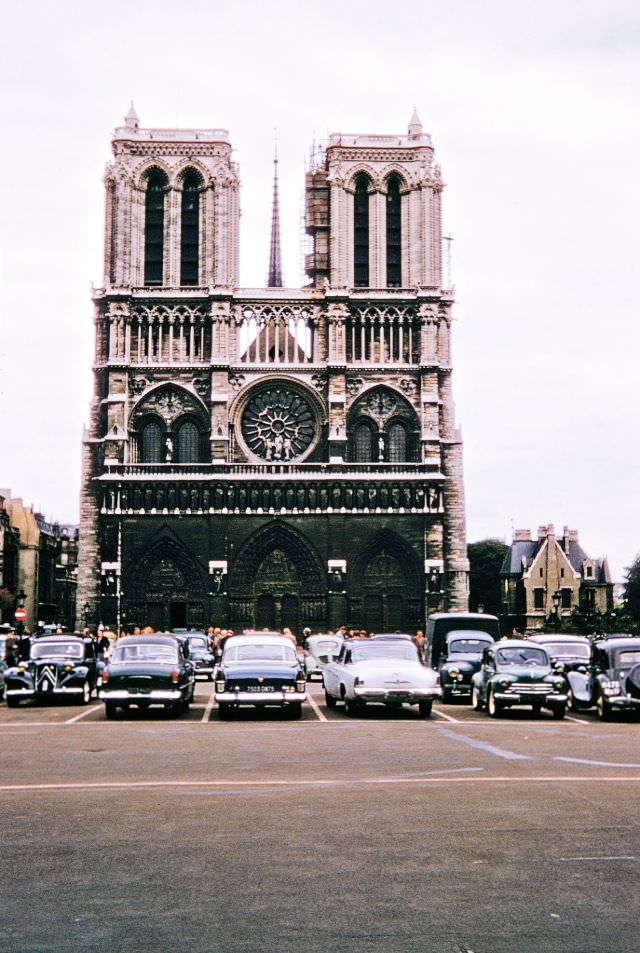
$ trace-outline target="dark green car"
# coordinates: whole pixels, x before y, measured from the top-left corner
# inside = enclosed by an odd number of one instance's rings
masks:
[[[486,707],[488,714],[493,717],[499,716],[503,710],[514,705],[531,706],[533,713],[539,713],[543,707],[548,708],[556,719],[564,718],[568,698],[566,681],[561,672],[553,668],[549,656],[543,647],[524,640],[509,639],[500,641],[486,648],[483,654],[480,670],[473,675],[471,695],[473,708],[479,711]]]
[[[128,709],[132,704],[144,710],[153,705],[161,705],[175,715],[187,709],[193,699],[195,687],[195,671],[193,663],[187,659],[183,643],[171,634],[126,636],[118,639],[108,665],[103,671],[100,697],[105,703],[106,718],[114,717],[117,707]]]

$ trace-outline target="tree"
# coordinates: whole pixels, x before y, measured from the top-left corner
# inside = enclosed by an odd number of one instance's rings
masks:
[[[624,601],[626,614],[636,622],[640,622],[640,554],[638,554],[631,566],[626,568],[625,583],[625,592]]]
[[[486,539],[468,545],[467,549],[470,566],[470,596],[469,603],[471,611],[483,611],[500,616],[502,610],[502,594],[500,578],[500,570],[509,547],[502,541],[497,539]]]

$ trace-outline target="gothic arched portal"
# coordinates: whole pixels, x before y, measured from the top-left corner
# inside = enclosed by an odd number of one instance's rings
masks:
[[[398,535],[390,531],[384,531],[376,536],[355,562],[351,582],[350,616],[353,622],[375,633],[394,631],[408,631],[412,634],[421,624],[423,600],[422,583],[419,562],[411,547]]]
[[[235,627],[280,628],[288,626],[297,634],[302,625],[321,628],[326,624],[325,596],[326,584],[320,561],[307,540],[298,532],[280,521],[274,521],[251,536],[242,547],[231,569],[229,582],[230,612]]]
[[[150,625],[157,631],[165,631],[176,628],[202,628],[205,623],[205,605],[206,583],[198,563],[178,541],[168,535],[158,539],[138,557],[129,561],[130,568],[123,578],[122,589],[124,616],[123,620],[127,627]]]

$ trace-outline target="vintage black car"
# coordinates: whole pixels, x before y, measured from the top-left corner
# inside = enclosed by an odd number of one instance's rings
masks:
[[[439,657],[434,665],[439,671],[443,702],[449,702],[455,697],[470,697],[472,676],[480,667],[483,652],[486,647],[494,642],[493,636],[487,632],[461,629],[450,630],[444,637],[444,643]]]
[[[65,697],[80,704],[88,704],[95,688],[100,666],[96,658],[95,647],[92,640],[81,636],[65,634],[38,638],[32,640],[28,659],[7,669],[5,675],[7,705],[15,708],[24,698],[41,700]]]
[[[215,667],[215,657],[208,638],[206,634],[198,631],[187,631],[181,634],[181,638],[186,644],[188,648],[188,656],[194,666],[195,675],[196,679],[201,678],[205,678],[210,681],[212,680]]]
[[[114,717],[117,707],[128,709],[132,704],[143,710],[152,705],[161,705],[175,715],[187,709],[193,699],[195,684],[194,665],[186,657],[182,642],[172,634],[155,634],[123,637],[117,641],[108,664],[103,671],[100,697],[105,703],[106,718]]]
[[[215,677],[215,698],[221,719],[227,718],[234,708],[243,705],[262,706],[279,706],[295,718],[300,717],[302,704],[306,699],[306,675],[290,639],[277,633],[253,632],[228,638],[225,643],[222,659]]]
[[[529,636],[529,642],[541,645],[545,648],[551,659],[552,665],[561,664],[565,672],[588,666],[591,653],[591,643],[588,637],[576,635],[545,633],[539,633]]]
[[[529,705],[536,714],[544,707],[550,709],[554,717],[560,719],[564,717],[568,698],[566,681],[561,672],[553,669],[549,656],[543,647],[526,640],[504,639],[484,649],[480,670],[472,677],[472,705],[478,711],[485,707],[491,717],[498,717],[505,708],[515,705]]]
[[[567,677],[569,682],[572,704],[575,709],[586,709],[595,705],[599,717],[605,721],[615,712],[631,711],[640,712],[640,638],[624,634],[619,634],[596,640],[592,646],[591,656],[588,667],[569,672]]]

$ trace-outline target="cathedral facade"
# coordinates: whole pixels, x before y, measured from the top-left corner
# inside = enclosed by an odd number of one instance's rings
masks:
[[[374,631],[422,629],[429,610],[467,608],[467,570],[461,436],[455,426],[451,384],[452,291],[442,286],[441,179],[431,142],[414,113],[406,135],[331,135],[306,173],[307,286],[293,290],[281,287],[276,205],[268,287],[259,293],[238,287],[239,183],[227,130],[142,129],[133,108],[113,137],[113,161],[107,166],[104,287],[95,290],[95,385],[89,425],[84,436],[77,624],[199,628],[208,624],[324,630],[346,623]]]

